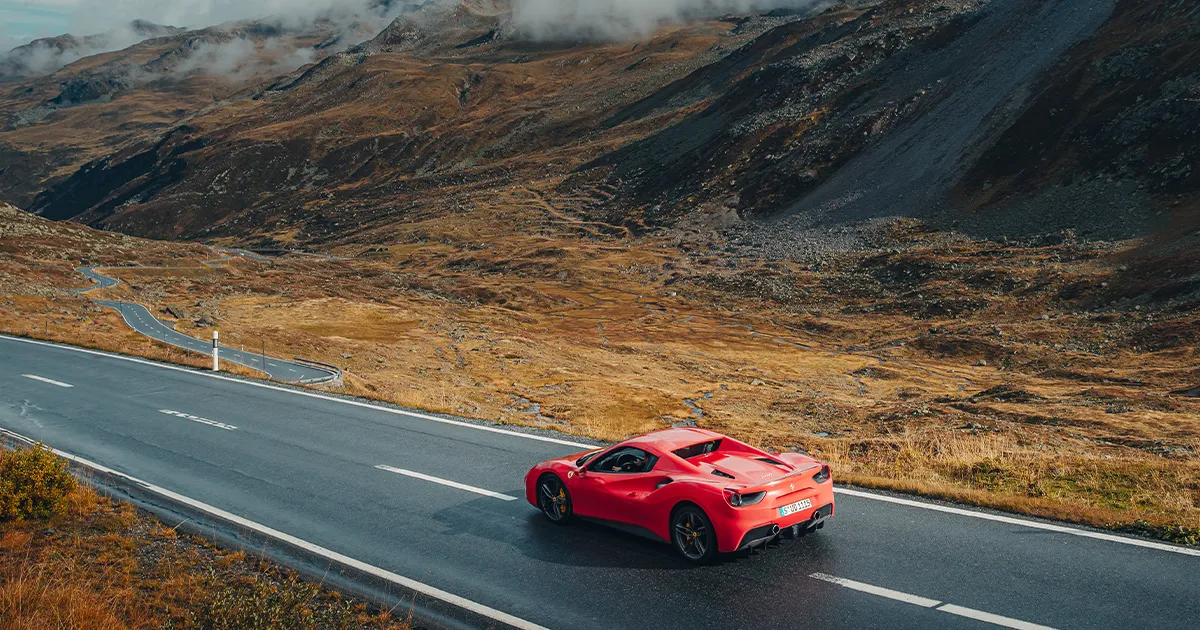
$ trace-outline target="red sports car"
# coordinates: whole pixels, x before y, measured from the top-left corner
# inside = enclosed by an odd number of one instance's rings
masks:
[[[830,467],[806,455],[787,453],[773,455],[723,435],[694,427],[661,430],[634,438],[614,446],[541,463],[531,469],[525,479],[527,499],[555,524],[566,524],[578,516],[645,533],[670,544],[687,560],[703,564],[715,560],[717,555],[767,543],[779,536],[796,537],[821,528],[834,511],[834,498]]]

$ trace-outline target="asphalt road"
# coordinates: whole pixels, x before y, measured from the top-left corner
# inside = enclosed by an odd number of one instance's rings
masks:
[[[337,374],[329,369],[257,354],[252,348],[248,351],[220,344],[219,349],[220,360],[230,362],[263,372],[279,381],[295,383],[316,383],[332,380]],[[118,311],[129,326],[139,333],[159,341],[203,355],[210,355],[212,342],[198,339],[181,333],[156,318],[144,306],[134,303],[95,299],[96,303]],[[118,280],[101,274],[92,268],[79,268],[81,273],[93,280],[96,284],[77,291],[83,293],[118,285]]]
[[[1200,552],[1134,539],[1096,539],[1093,533],[1018,519],[994,520],[995,515],[912,501],[896,503],[883,496],[840,489],[837,516],[818,534],[751,555],[741,554],[712,567],[688,567],[664,546],[593,525],[555,528],[520,498],[523,473],[538,460],[581,450],[579,446],[486,427],[449,423],[358,403],[43,344],[0,337],[0,427],[348,556],[549,628],[985,628],[1195,628],[1200,617]]]

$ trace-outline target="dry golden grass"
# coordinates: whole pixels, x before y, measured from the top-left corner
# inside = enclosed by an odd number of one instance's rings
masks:
[[[207,337],[206,319],[219,322],[224,342],[339,365],[346,373],[342,392],[429,410],[613,440],[665,426],[695,423],[769,448],[809,450],[835,463],[840,479],[1109,527],[1134,528],[1187,542],[1200,525],[1200,401],[1168,394],[1200,382],[1196,344],[1178,343],[1200,324],[1196,312],[1093,313],[1069,296],[1107,281],[1122,248],[1065,245],[1036,247],[942,240],[898,230],[900,253],[847,256],[817,271],[799,264],[702,253],[685,255],[671,238],[580,238],[567,201],[532,188],[508,190],[494,207],[484,204],[468,217],[414,222],[334,251],[344,260],[292,256],[267,263],[240,259],[210,267],[193,258],[173,270],[110,270],[125,282],[105,295],[141,302],[158,315],[171,306],[179,330]],[[48,311],[63,340],[132,352],[151,351],[113,318],[76,297],[10,298],[15,308],[0,312],[0,328],[26,332]]]
[[[921,439],[912,436],[869,443],[830,439],[812,450],[837,465],[841,480],[867,487],[892,489],[1017,512],[1120,529],[1140,524],[1161,529],[1177,542],[1200,545],[1200,529],[1194,521],[1182,526],[1163,515],[1187,513],[1195,508],[1194,481],[1200,477],[1200,461],[1167,461],[1150,457],[1113,459],[1075,454],[1052,458],[1026,448],[1008,435],[957,436],[940,434]]]
[[[0,630],[199,628],[242,628],[252,618],[256,628],[354,630],[405,630],[410,623],[299,579],[295,575],[239,551],[223,550],[175,531],[125,505],[99,497],[91,489],[79,488],[71,498],[71,508],[51,520],[0,524]]]
[[[90,318],[80,322],[77,318],[55,318],[61,314],[60,307],[48,308],[49,303],[29,299],[21,304],[28,310],[16,312],[0,313],[0,332],[40,340],[71,344],[88,348],[129,355],[199,368],[210,367],[211,361],[204,356],[189,352],[148,338],[127,328],[116,311],[82,304],[82,311]],[[246,375],[261,376],[258,372],[245,370]]]

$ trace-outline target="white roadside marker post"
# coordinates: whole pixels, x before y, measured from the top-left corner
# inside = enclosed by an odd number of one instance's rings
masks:
[[[212,349],[213,369],[214,372],[219,371],[219,350],[218,343],[219,335],[218,331],[214,330],[213,333]]]

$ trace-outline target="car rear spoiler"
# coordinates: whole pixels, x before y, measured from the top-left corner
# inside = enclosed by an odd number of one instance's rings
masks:
[[[769,491],[781,485],[795,481],[797,477],[809,476],[810,473],[821,468],[824,465],[818,462],[814,462],[809,464],[804,464],[797,466],[795,470],[780,477],[763,483],[741,485],[737,483],[732,483],[727,487],[731,489],[736,489],[739,494],[749,494],[764,491]]]

